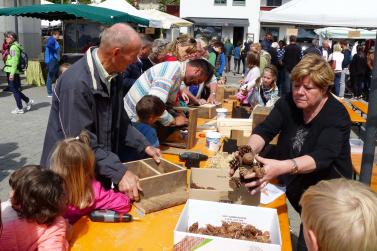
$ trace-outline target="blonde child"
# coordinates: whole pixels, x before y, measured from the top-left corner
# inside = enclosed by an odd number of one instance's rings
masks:
[[[128,212],[131,208],[131,203],[129,197],[122,193],[118,193],[111,190],[105,190],[102,186],[100,182],[95,179],[95,157],[93,152],[90,147],[90,141],[88,133],[84,131],[76,138],[69,138],[62,141],[58,144],[51,156],[51,166],[52,170],[62,176],[65,181],[67,189],[67,204],[69,205],[64,215],[72,225],[82,216],[89,213],[94,210],[99,209],[108,209],[124,213]]]
[[[0,235],[0,250],[4,251],[31,250],[37,250],[41,251],[48,250],[68,250],[68,243],[66,240],[66,235],[67,225],[62,215],[65,208],[65,200],[64,181],[61,177],[50,170],[43,169],[39,166],[34,166],[26,166],[16,171],[10,176],[9,183],[12,189],[10,193],[10,200],[1,203],[2,231]]]
[[[275,66],[271,65],[265,67],[262,76],[256,84],[253,90],[251,95],[249,97],[248,102],[253,108],[255,105],[259,105],[269,107],[273,106],[277,100],[279,91],[276,83],[277,79],[277,70]]]
[[[377,194],[364,184],[355,181],[342,178],[326,181],[322,181],[315,185],[310,187],[303,195],[300,201],[302,209],[301,216],[305,241],[309,251],[369,251],[376,250],[377,246]]]

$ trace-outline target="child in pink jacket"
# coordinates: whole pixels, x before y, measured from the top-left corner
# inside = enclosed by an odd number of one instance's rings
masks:
[[[66,240],[66,232],[67,226],[64,218],[60,216],[63,212],[65,207],[64,200],[64,181],[61,177],[50,170],[42,169],[38,166],[26,166],[12,173],[9,182],[12,189],[10,196],[10,200],[1,203],[2,230],[0,234],[0,250],[5,251],[16,251],[33,250],[45,251],[50,250],[55,251],[68,250],[68,243]]]
[[[63,217],[68,219],[71,224],[75,223],[80,217],[87,214],[96,209],[107,209],[123,213],[127,213],[131,208],[131,203],[129,197],[123,193],[115,192],[112,190],[105,190],[100,183],[95,178],[95,156],[90,146],[90,142],[89,135],[84,131],[76,138],[69,138],[60,142],[52,154],[51,159],[51,167],[53,171],[61,175],[65,181],[67,189],[67,199],[68,207]]]

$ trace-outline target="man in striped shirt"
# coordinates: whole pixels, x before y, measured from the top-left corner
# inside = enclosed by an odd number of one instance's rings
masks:
[[[212,78],[214,72],[213,68],[207,60],[203,59],[195,59],[187,62],[165,62],[154,66],[142,74],[136,81],[124,98],[124,107],[130,119],[134,122],[138,121],[136,110],[136,105],[141,98],[145,95],[153,95],[158,97],[166,104],[173,106],[177,106],[177,98],[182,82],[187,86],[194,85],[198,85],[203,82],[206,82]],[[174,125],[177,126],[183,125],[187,123],[187,119],[180,116],[174,118],[166,109],[158,121],[163,125],[168,126]]]

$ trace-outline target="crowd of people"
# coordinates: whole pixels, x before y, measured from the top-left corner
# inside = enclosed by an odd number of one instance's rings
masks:
[[[229,41],[208,40],[202,37],[195,39],[183,34],[170,44],[161,38],[154,41],[125,24],[116,24],[102,31],[99,46],[88,48],[83,57],[72,65],[62,63],[55,87],[51,84],[57,76],[59,47],[56,40],[58,33],[53,33],[47,43],[45,57],[48,68],[47,96],[53,96],[40,165],[28,165],[14,172],[9,179],[11,190],[9,201],[1,203],[1,219],[0,250],[67,250],[70,236],[69,224],[73,224],[82,216],[96,209],[108,209],[124,213],[131,209],[132,202],[140,199],[139,178],[122,163],[151,156],[158,164],[160,159],[158,128],[172,128],[188,125],[188,117],[173,107],[216,103],[216,91],[224,73],[231,71],[230,62],[234,55],[234,73],[239,73],[242,61],[244,78],[236,95],[242,104],[248,106],[260,105],[274,107],[267,119],[254,129],[248,143],[254,156],[263,166],[264,176],[244,185],[254,194],[262,189],[271,180],[276,178],[287,187],[287,197],[297,212],[301,213],[303,223],[299,239],[300,250],[372,250],[376,247],[377,211],[376,207],[369,208],[369,214],[362,213],[370,204],[377,205],[377,195],[364,185],[344,179],[353,176],[349,141],[351,126],[347,112],[331,93],[341,96],[343,83],[347,77],[345,58],[351,56],[343,42],[334,44],[331,51],[327,39],[321,48],[315,44],[304,51],[296,43],[296,37],[291,35],[289,45],[273,42],[270,34],[260,43],[233,44]],[[30,109],[33,101],[21,93],[18,65],[20,46],[14,33],[8,32],[6,38],[5,59],[8,84],[16,100],[19,113],[24,110],[21,99],[26,103],[26,110]],[[361,74],[361,64],[370,67],[362,46],[358,46],[357,52],[348,63],[353,83],[365,82],[365,72]],[[264,148],[277,134],[281,134],[275,150],[265,153]],[[347,238],[328,238],[344,227],[348,223]],[[357,232],[351,229],[356,221],[359,227]],[[25,229],[32,234],[24,237]],[[324,215],[321,207],[326,205]],[[346,206],[348,200],[353,206]],[[337,224],[332,222],[336,216]]]

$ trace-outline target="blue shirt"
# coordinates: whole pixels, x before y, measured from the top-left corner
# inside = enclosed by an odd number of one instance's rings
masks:
[[[156,130],[151,126],[145,123],[139,122],[135,122],[137,123],[133,123],[133,126],[142,133],[152,146],[157,148],[160,146]]]

